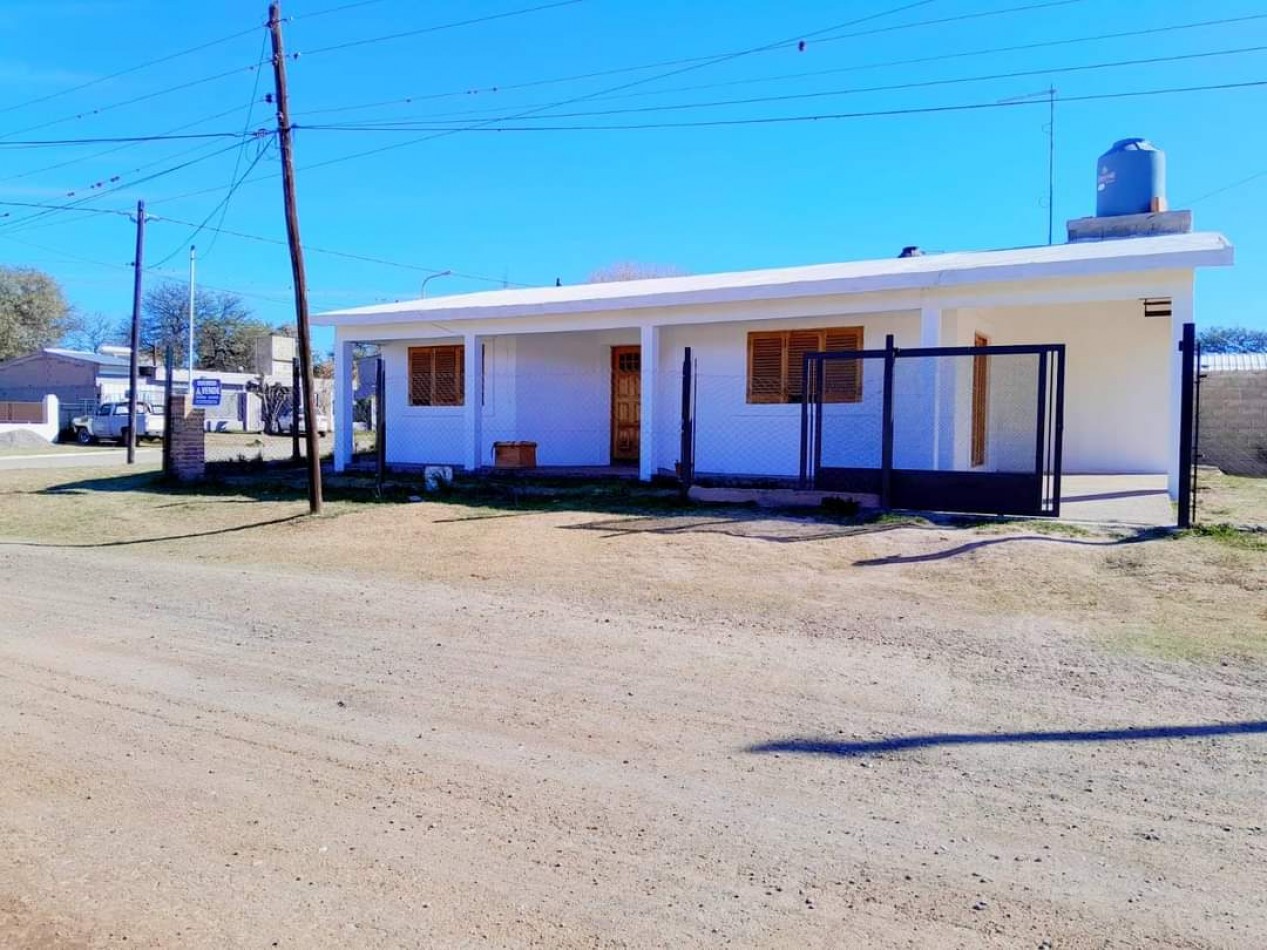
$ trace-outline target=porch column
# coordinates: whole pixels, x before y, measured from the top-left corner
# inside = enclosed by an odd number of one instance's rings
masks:
[[[1193,285],[1190,278],[1183,288],[1172,293],[1171,340],[1168,366],[1171,380],[1170,393],[1170,410],[1168,416],[1168,460],[1167,469],[1169,497],[1173,500],[1179,499],[1180,420],[1183,394],[1182,377],[1182,355],[1179,350],[1184,324],[1195,321]]]
[[[941,401],[941,382],[942,368],[940,359],[928,359],[923,369],[922,383],[930,395],[927,406],[931,423],[931,435],[929,443],[929,469],[936,470],[941,469],[941,434],[942,424]],[[938,347],[942,345],[943,312],[940,306],[926,304],[921,306],[920,321],[921,347]]]
[[[482,424],[483,361],[480,356],[484,338],[474,334],[465,334],[464,339],[464,400],[465,452],[464,465],[467,471],[476,471],[485,459],[483,447]]]
[[[341,473],[351,461],[353,452],[354,389],[353,378],[353,343],[343,339],[340,332],[336,337],[334,357],[335,361],[334,400],[332,424],[334,428],[334,470]]]
[[[641,329],[640,363],[641,367],[640,446],[639,478],[644,481],[650,481],[655,471],[656,449],[656,412],[657,404],[656,393],[659,361],[660,327],[643,325]]]

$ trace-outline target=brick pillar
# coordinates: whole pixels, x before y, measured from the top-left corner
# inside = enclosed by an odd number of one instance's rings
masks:
[[[205,411],[200,408],[188,408],[189,396],[180,394],[172,397],[170,414],[167,419],[165,437],[170,443],[171,476],[179,481],[196,481],[205,477]]]

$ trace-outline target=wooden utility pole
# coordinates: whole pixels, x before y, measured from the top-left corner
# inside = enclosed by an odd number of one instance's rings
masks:
[[[135,456],[137,436],[137,404],[139,367],[140,323],[141,318],[144,229],[146,218],[144,200],[139,200],[137,206],[136,219],[136,243],[134,263],[134,285],[130,343],[128,412],[128,434],[126,442],[126,462],[130,465],[135,464]]]
[[[296,309],[307,456],[309,506],[311,514],[320,514],[323,505],[322,493],[319,442],[305,271],[295,193],[293,157],[283,42],[281,28],[280,3],[275,0],[269,6],[269,28],[271,34],[277,110],[278,134],[282,163],[285,214],[292,269]]]

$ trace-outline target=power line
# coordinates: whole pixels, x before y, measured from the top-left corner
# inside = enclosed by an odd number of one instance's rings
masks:
[[[82,112],[46,121],[11,131],[0,135],[0,141],[16,135],[33,131],[100,114],[154,99],[238,74],[245,71],[256,70],[269,61],[265,60],[246,67],[239,67],[171,86],[152,92]]]
[[[931,56],[894,60],[762,77],[753,77],[665,89],[647,90],[619,95],[598,97],[602,100],[633,99],[677,93],[808,78],[843,73],[921,64],[1004,53],[1015,52],[1153,35],[1211,26],[1225,25],[1267,19],[1267,13],[1203,21],[1107,34],[1095,34],[1016,45],[939,54]],[[436,114],[429,117],[438,120],[474,115],[487,115],[501,110],[495,107]],[[358,107],[350,106],[331,109],[310,111],[307,115],[352,111]],[[414,98],[374,104],[366,109],[415,101]],[[896,87],[874,87],[879,90]]]
[[[311,252],[346,259],[386,266],[426,274],[450,273],[454,276],[475,281],[523,287],[532,285],[508,281],[503,277],[494,277],[455,270],[451,268],[437,268],[391,260],[358,253],[347,252],[304,243],[304,249]],[[48,209],[63,211],[129,217],[132,211],[96,208],[73,205],[0,200],[0,206]],[[220,227],[205,226],[203,230],[215,233],[278,246],[286,246],[287,241]],[[200,227],[196,223],[165,215],[151,216],[151,219],[193,228]],[[0,213],[0,218],[4,218],[7,213]],[[5,235],[6,231],[0,230],[0,235]]]
[[[568,83],[666,67],[699,63],[709,63],[727,54],[710,55],[673,59],[552,78],[437,93],[422,94],[401,98],[307,111],[305,115],[331,114],[335,112],[352,111],[438,99],[466,97],[500,93],[540,86]],[[1038,2],[951,18],[951,20],[997,16],[1077,3],[1085,0],[1045,0]],[[896,25],[832,37],[832,41],[946,23],[946,17]],[[786,41],[764,48],[768,50],[796,47],[800,39]]]
[[[375,37],[368,38],[302,51],[303,55],[310,56],[373,44],[479,24],[543,11],[576,4],[584,0],[553,0],[553,2],[504,12]],[[335,12],[340,8],[335,8],[326,12]],[[353,4],[349,6],[358,6],[363,4]]]
[[[1189,207],[1198,203],[1240,187],[1262,178],[1267,177],[1267,169],[1265,169],[1221,187],[1217,188],[1185,203]]]
[[[902,108],[882,110],[787,116],[769,116],[727,119],[611,125],[520,126],[491,125],[449,127],[437,126],[431,130],[439,132],[477,131],[496,132],[589,131],[612,131],[697,128],[797,123],[877,117],[961,112],[1038,105],[1047,106],[1045,101],[994,101],[938,106]],[[1267,80],[1253,81],[1059,97],[1058,102],[1067,103],[1109,100],[1197,92],[1254,88],[1267,86]],[[358,127],[349,131],[367,131]],[[403,131],[418,131],[420,128],[411,128]],[[504,121],[511,121],[517,117],[511,116]]]
[[[75,204],[79,204],[92,200],[157,179],[184,169],[237,148],[235,144],[225,149],[221,149],[137,179],[120,183],[117,187],[91,193],[78,200]],[[47,216],[56,212],[44,211],[10,223],[4,231],[11,231],[33,220]],[[141,166],[138,171],[147,166]],[[115,176],[116,179],[122,176]]]
[[[289,20],[295,20],[310,19],[372,5],[383,2],[383,0],[357,0],[357,2],[351,2],[328,8],[307,13],[302,13],[288,17]]]
[[[272,140],[268,138],[248,166],[242,177],[232,181],[224,197],[201,222],[195,226],[191,234],[177,246],[175,250],[158,261],[155,266],[161,266],[179,253],[201,233],[207,228],[212,218],[222,211],[227,211],[228,206],[236,192],[247,176],[259,163],[269,150],[269,145]]]
[[[33,99],[0,108],[0,115],[29,106],[39,104],[106,82],[188,55],[199,52],[250,34],[257,28],[253,28],[226,36],[171,54],[130,67],[105,76],[86,81],[75,86],[55,92]]]
[[[240,180],[237,175],[246,149],[245,139],[235,158],[234,168],[230,178],[231,185],[229,193],[221,204],[221,212],[219,224],[223,225],[228,213],[229,202],[233,193],[245,180],[260,159],[260,152]],[[257,70],[248,103],[246,116],[243,126],[244,135],[250,129],[255,106],[259,98],[259,87],[261,71]],[[259,59],[263,59],[268,47],[269,33],[262,35]],[[214,233],[210,246],[204,250],[204,260],[214,248],[219,235]],[[363,2],[355,5],[365,5]],[[231,184],[236,180],[237,184]]]
[[[245,132],[223,131],[221,132],[174,134],[154,134],[131,136],[107,136],[63,139],[23,140],[8,142],[0,142],[0,149],[14,149],[126,143],[146,143],[153,142],[227,138],[240,139],[255,136],[255,132]]]
[[[551,118],[572,118],[649,113],[758,104],[877,92],[895,91],[999,80],[1166,63],[1267,51],[1265,46],[1259,46],[1128,60],[952,78],[761,97],[658,105],[584,112],[556,113]],[[422,116],[415,119],[408,117],[342,126],[311,125],[304,128],[319,130],[327,128],[377,130],[412,130],[406,123],[413,121],[433,121],[433,117]]]
[[[574,97],[549,105],[528,109],[509,118],[514,119],[524,118],[551,109],[576,103],[636,86],[766,51],[849,26],[856,25],[927,5],[934,0],[916,0],[897,7],[891,8],[805,34],[798,34],[799,39],[783,40],[725,54],[651,76],[633,80],[613,87]],[[432,140],[465,131],[483,128],[498,121],[494,119],[459,128],[446,129],[420,138],[338,157],[306,166],[309,170],[364,157]],[[1074,0],[1059,0],[1059,2],[1074,2]]]
[[[0,182],[8,182],[30,177],[34,175],[56,170],[83,162],[92,161],[130,148],[139,143],[124,143],[88,156],[82,156],[53,164],[29,170],[0,180]],[[165,136],[173,134],[231,114],[238,111],[238,106],[234,108],[203,117],[170,129],[160,134]]]

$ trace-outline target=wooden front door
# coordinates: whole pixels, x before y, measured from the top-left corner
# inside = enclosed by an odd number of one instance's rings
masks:
[[[613,464],[638,462],[640,455],[641,407],[641,355],[639,346],[617,346],[612,348],[611,459]]]
[[[973,356],[972,373],[972,385],[971,464],[973,468],[984,466],[987,460],[987,444],[989,396],[989,357],[984,355]],[[973,347],[989,347],[989,339],[981,333],[975,333]]]

